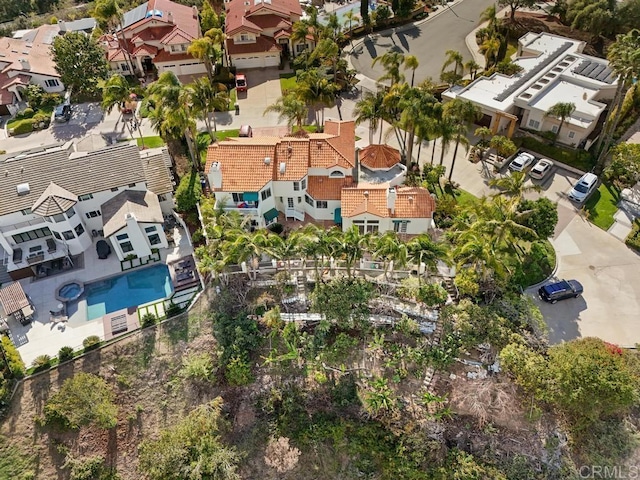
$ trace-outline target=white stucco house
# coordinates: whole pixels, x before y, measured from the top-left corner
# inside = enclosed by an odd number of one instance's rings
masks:
[[[233,138],[211,145],[208,150],[205,170],[216,199],[216,207],[249,216],[254,227],[263,227],[277,221],[278,217],[303,222],[311,221],[329,226],[340,225],[345,229],[357,224],[364,231],[379,231],[394,230],[400,233],[413,234],[423,233],[431,227],[435,203],[427,190],[419,187],[411,188],[402,186],[406,176],[406,167],[400,163],[400,152],[385,145],[371,145],[362,150],[355,149],[355,125],[353,121],[340,121],[326,120],[323,133],[312,133],[301,136]]]
[[[508,76],[497,73],[489,77],[480,77],[465,87],[455,86],[443,93],[443,101],[459,98],[472,102],[482,109],[483,118],[479,123],[492,129],[494,133],[511,136],[516,126],[538,132],[550,131],[556,134],[561,120],[544,114],[554,105],[560,102],[575,104],[575,110],[570,118],[566,119],[557,141],[570,146],[583,146],[587,148],[593,140],[592,133],[606,107],[605,101],[613,98],[616,89],[617,77],[608,65],[608,61],[582,53],[585,46],[584,42],[547,33],[529,33],[519,38],[517,56],[513,62],[523,68],[517,75]]]
[[[13,280],[33,276],[45,276],[49,270],[64,268],[64,264],[93,246],[97,239],[105,239],[121,261],[130,255],[141,257],[150,256],[153,249],[167,247],[167,240],[163,230],[163,215],[173,212],[173,186],[167,165],[168,153],[164,147],[140,152],[135,142],[123,143],[93,151],[77,151],[72,142],[50,146],[0,156],[0,166],[3,173],[0,178],[0,258]]]

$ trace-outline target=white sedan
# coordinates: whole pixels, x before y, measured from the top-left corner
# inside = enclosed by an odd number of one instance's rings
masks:
[[[530,177],[534,179],[540,180],[544,178],[551,170],[553,166],[553,162],[547,159],[541,159],[534,166],[529,173]]]
[[[524,171],[533,164],[535,160],[534,156],[526,152],[521,152],[512,160],[508,168],[513,171],[522,172]]]

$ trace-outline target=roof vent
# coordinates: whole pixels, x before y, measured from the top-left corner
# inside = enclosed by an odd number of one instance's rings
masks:
[[[279,170],[280,174],[284,174],[286,169],[286,164],[285,162],[281,162],[279,166]]]
[[[322,146],[322,143],[323,142],[319,141],[315,143],[317,143],[317,147],[319,150]]]
[[[17,194],[20,196],[30,193],[30,188],[29,183],[21,183],[23,184],[18,184],[16,188],[17,190]]]
[[[269,157],[264,157],[264,164],[266,165],[270,165],[271,161],[271,158]]]
[[[369,191],[364,191],[363,194],[365,198],[368,198],[369,196]]]

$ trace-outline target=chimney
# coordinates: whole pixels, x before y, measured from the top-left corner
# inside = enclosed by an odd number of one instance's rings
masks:
[[[214,190],[222,188],[222,177],[220,163],[215,161],[211,166],[208,175],[210,184]]]
[[[193,18],[198,19],[198,10],[197,6],[194,5],[192,9],[193,14]]]
[[[387,202],[388,210],[389,208],[391,214],[395,214],[395,208],[397,196],[397,192],[395,188],[396,187],[392,187],[388,189],[387,196]]]
[[[359,180],[359,168],[360,170],[359,154],[360,148],[356,146],[354,156],[354,166],[352,170],[352,176],[355,184],[356,186]]]
[[[173,15],[171,11],[169,11],[167,15],[167,19],[169,23],[173,24],[174,22]]]
[[[19,61],[23,70],[28,71],[30,71],[30,65],[28,60],[24,58],[20,58]]]

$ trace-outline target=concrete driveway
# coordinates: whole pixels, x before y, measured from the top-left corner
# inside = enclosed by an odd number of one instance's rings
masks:
[[[282,71],[272,67],[267,69],[256,69],[241,71],[246,75],[248,87],[247,92],[242,92],[237,94],[237,103],[240,107],[240,117],[253,118],[262,116],[266,108],[270,105],[274,104],[281,95],[281,90],[279,76]],[[277,125],[277,114],[267,114],[265,118],[273,117],[272,125]]]
[[[557,279],[576,279],[584,285],[584,292],[582,297],[562,301],[552,305],[538,299],[535,287],[526,292],[533,296],[541,311],[549,328],[549,337],[551,344],[582,337],[594,336],[621,346],[632,347],[640,341],[640,257],[613,236],[593,225],[580,216],[575,216],[553,242],[560,265],[556,274]]]

